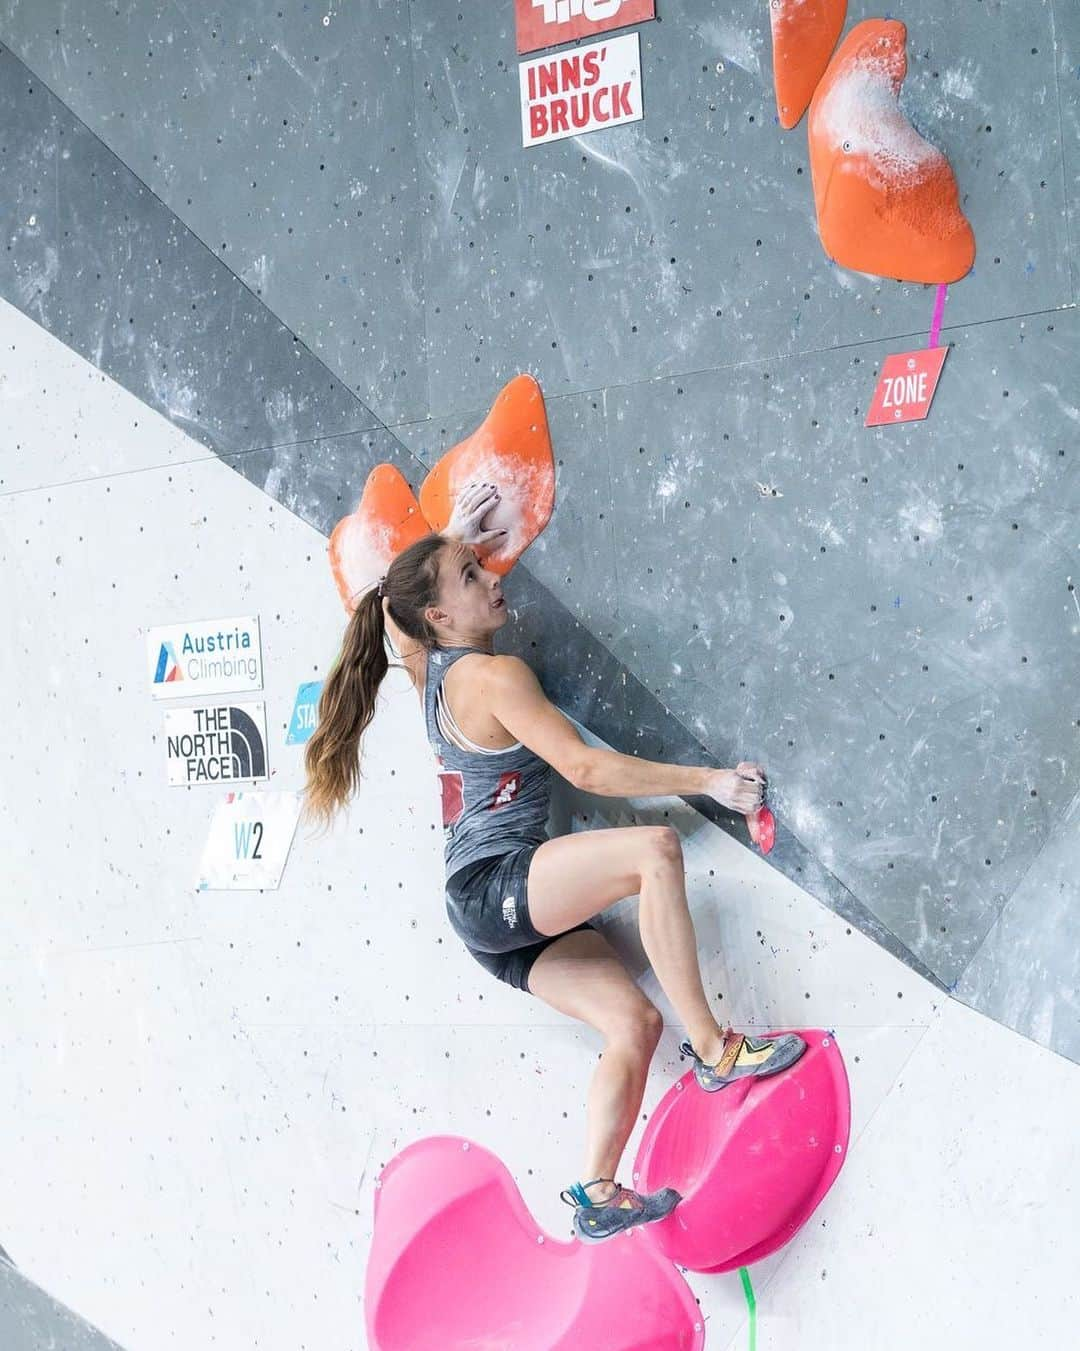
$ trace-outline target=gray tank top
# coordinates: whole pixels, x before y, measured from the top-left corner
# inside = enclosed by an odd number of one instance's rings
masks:
[[[450,666],[463,655],[481,650],[467,647],[446,647],[427,652],[424,712],[427,737],[435,753],[440,783],[446,879],[467,865],[485,857],[504,854],[525,845],[546,841],[550,806],[551,766],[519,741],[502,750],[484,749],[467,739],[454,720],[443,689],[443,681]]]

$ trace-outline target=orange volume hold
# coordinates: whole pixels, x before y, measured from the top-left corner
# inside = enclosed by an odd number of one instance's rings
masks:
[[[774,86],[779,121],[784,129],[790,129],[797,124],[809,105],[815,89],[826,69],[846,18],[847,0],[770,0],[769,10],[772,41]]]
[[[975,253],[974,234],[960,207],[956,179],[945,155],[919,135],[899,109],[899,92],[906,74],[906,27],[896,20],[867,20],[853,28],[837,51],[813,97],[808,122],[811,169],[820,238],[826,253],[843,267],[901,281],[941,284],[957,281],[971,269]]]
[[[500,490],[500,502],[484,518],[485,528],[508,530],[504,542],[479,548],[485,568],[504,577],[527,547],[538,537],[550,519],[554,501],[555,477],[550,437],[541,389],[533,377],[523,372],[505,384],[480,427],[441,457],[420,486],[419,503],[432,530],[441,531],[448,523],[456,496],[470,482],[494,482]]]
[[[400,471],[390,463],[380,463],[369,472],[357,510],[338,521],[329,538],[328,553],[332,576],[347,613],[351,613],[359,602],[362,592],[374,584],[388,568],[394,557],[430,531],[416,498]]]

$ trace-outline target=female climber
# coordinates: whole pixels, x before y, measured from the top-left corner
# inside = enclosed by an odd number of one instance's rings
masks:
[[[500,500],[495,485],[472,483],[460,493],[446,530],[421,538],[394,558],[383,579],[360,598],[319,700],[317,728],[305,748],[308,809],[328,821],[359,784],[358,743],[375,710],[377,689],[389,666],[384,639],[388,634],[419,695],[441,782],[447,919],[468,950],[493,976],[594,1027],[606,1040],[588,1092],[584,1181],[574,1182],[560,1197],[574,1208],[574,1231],[591,1242],[667,1215],[682,1197],[671,1187],[643,1195],[618,1183],[615,1174],[642,1102],[647,1071],[663,1027],[661,1013],[639,988],[609,943],[588,920],[621,898],[638,894],[641,942],[661,985],[689,1035],[679,1050],[692,1059],[697,1084],[709,1093],[745,1076],[769,1077],[791,1066],[807,1048],[796,1034],[760,1040],[719,1026],[703,991],[678,833],[667,826],[622,827],[547,837],[551,768],[585,792],[609,796],[707,795],[736,813],[751,813],[761,805],[766,779],[761,767],[744,761],[731,770],[653,763],[584,743],[570,721],[547,700],[530,666],[518,656],[494,654],[493,639],[509,618],[499,575],[482,567],[474,546],[500,540],[504,532],[483,529],[483,518]]]

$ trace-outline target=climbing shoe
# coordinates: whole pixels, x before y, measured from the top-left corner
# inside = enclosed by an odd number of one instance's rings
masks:
[[[662,1218],[667,1215],[682,1198],[674,1188],[665,1188],[644,1195],[621,1186],[613,1179],[597,1179],[583,1185],[577,1182],[559,1194],[566,1204],[575,1206],[574,1225],[575,1234],[584,1242],[598,1242],[637,1225]],[[594,1201],[588,1195],[585,1188],[601,1181],[614,1181],[616,1189],[610,1196]]]
[[[707,1092],[714,1092],[741,1078],[750,1077],[765,1078],[779,1073],[793,1065],[806,1051],[806,1042],[796,1034],[791,1033],[775,1038],[756,1038],[728,1029],[722,1055],[716,1065],[708,1065],[698,1056],[689,1040],[681,1041],[679,1048],[681,1053],[692,1058],[695,1077],[699,1085]]]

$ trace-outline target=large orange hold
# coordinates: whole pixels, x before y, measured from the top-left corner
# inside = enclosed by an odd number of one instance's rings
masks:
[[[414,493],[398,469],[391,464],[383,463],[374,467],[369,474],[357,510],[336,523],[329,540],[328,553],[332,575],[347,612],[354,610],[362,593],[385,573],[394,556],[430,532]]]
[[[505,529],[509,533],[497,545],[474,545],[488,569],[503,577],[548,523],[554,502],[555,473],[545,409],[539,385],[532,376],[519,374],[502,389],[482,426],[438,460],[421,485],[419,502],[399,470],[385,462],[369,473],[357,511],[339,520],[331,535],[328,550],[332,575],[347,612],[353,611],[361,595],[385,573],[394,557],[426,534],[446,528],[458,493],[471,482],[493,482],[500,490],[500,502],[481,519],[484,529]]]
[[[815,89],[827,67],[846,18],[847,0],[770,0],[769,11],[772,39],[774,85],[778,116],[783,129],[790,129],[796,125],[809,105]]]
[[[504,541],[493,546],[476,546],[487,569],[504,576],[549,522],[554,501],[555,475],[548,425],[540,387],[533,377],[520,373],[503,388],[481,426],[441,458],[429,473],[420,488],[420,505],[433,530],[442,530],[450,519],[453,503],[461,489],[471,482],[492,482],[500,489],[501,502],[484,517],[484,528],[508,530]]]
[[[858,24],[847,36],[833,58],[811,102],[808,124],[811,168],[819,233],[826,253],[843,267],[902,281],[945,284],[960,279],[971,269],[975,254],[974,234],[960,207],[956,179],[945,156],[916,132],[900,110],[898,97],[906,72],[906,27],[898,21],[874,19]]]

